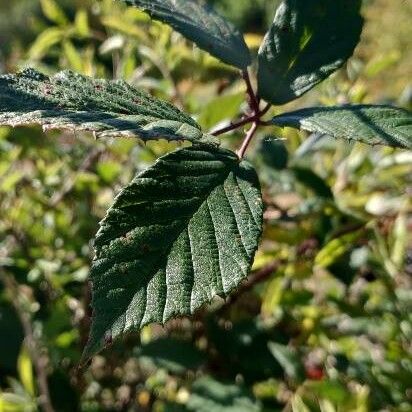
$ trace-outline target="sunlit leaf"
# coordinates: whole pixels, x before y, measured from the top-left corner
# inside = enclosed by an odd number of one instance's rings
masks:
[[[40,0],[41,7],[44,14],[47,18],[58,25],[63,26],[67,24],[68,22],[67,18],[64,11],[62,9],[55,0]]]
[[[94,314],[90,338],[84,356],[89,357],[109,342],[131,330],[138,330],[149,323],[163,323],[173,317],[191,314],[217,295],[226,296],[248,275],[257,246],[262,228],[262,201],[257,177],[253,168],[247,162],[240,162],[236,155],[230,151],[213,148],[193,147],[176,151],[162,158],[152,167],[140,174],[119,194],[107,215],[103,220],[95,241],[96,256],[90,276],[93,287],[93,304]]]
[[[203,134],[195,121],[170,104],[155,98],[134,88],[123,81],[110,81],[94,79],[67,71],[58,73],[51,78],[33,70],[29,69],[15,75],[0,76],[0,125],[14,126],[40,124],[45,129],[63,129],[92,131],[99,137],[135,136],[145,140],[164,138],[168,140],[183,140],[196,141],[201,139]]]
[[[219,59],[228,64],[244,69],[251,63],[250,54],[242,35],[232,24],[219,15],[209,7],[203,6],[195,0],[122,0],[128,4],[135,6],[148,13],[152,18],[168,24],[187,38],[195,43],[202,49]]]
[[[18,362],[17,367],[18,365],[18,370],[20,379],[27,393],[34,397],[35,391],[33,371],[32,362],[29,354],[27,348],[23,345],[19,355]]]
[[[300,96],[325,79],[340,67],[352,54],[360,38],[363,22],[359,12],[361,0],[283,0],[278,9],[273,24],[266,36],[259,52],[258,87],[259,95],[267,101],[277,105],[284,104]]]
[[[332,137],[358,141],[369,144],[382,144],[390,146],[412,149],[412,113],[403,109],[390,106],[358,105],[346,105],[348,106],[324,107],[313,107],[282,114],[273,118],[272,123],[278,126],[299,128],[311,132],[315,132],[332,136]]]

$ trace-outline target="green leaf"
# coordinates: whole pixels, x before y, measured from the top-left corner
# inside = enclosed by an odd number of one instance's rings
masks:
[[[93,305],[94,313],[90,338],[84,354],[85,359],[100,350],[105,344],[131,330],[137,330],[150,323],[164,323],[173,317],[192,314],[201,306],[216,296],[227,296],[248,275],[261,232],[263,209],[258,180],[254,169],[247,163],[239,160],[233,152],[212,147],[199,146],[176,151],[158,160],[155,165],[137,176],[118,196],[101,224],[95,243],[96,257],[93,263],[90,277],[93,285]]]
[[[209,129],[215,126],[220,122],[226,120],[230,120],[239,114],[240,108],[242,104],[245,100],[245,95],[243,92],[234,94],[218,96],[211,101],[204,107],[203,106],[202,111],[198,119],[198,123],[205,129]]]
[[[304,367],[300,356],[298,352],[293,348],[273,342],[269,342],[268,347],[272,354],[282,367],[286,375],[291,378],[297,380],[304,380]]]
[[[395,147],[407,148],[412,149],[412,114],[406,110],[390,106],[357,105],[349,106],[327,107],[317,107],[309,108],[287,113],[274,117],[272,121],[275,125],[282,127],[288,126],[305,130],[311,132],[316,132],[329,135],[336,138],[344,138],[358,141],[369,144],[382,144]]]
[[[315,265],[326,268],[334,263],[347,252],[352,249],[364,232],[363,230],[359,230],[349,233],[345,234],[337,238],[332,239],[325,245],[322,248],[317,254],[315,258]]]
[[[65,36],[65,29],[58,27],[50,27],[41,32],[29,49],[28,54],[30,60],[40,60],[49,52],[52,47],[63,40]]]
[[[191,343],[186,341],[169,338],[160,338],[138,348],[136,354],[141,360],[143,359],[152,361],[157,367],[165,369],[175,374],[185,374],[189,370],[197,370],[206,360],[205,355]]]
[[[17,367],[20,379],[23,386],[29,395],[35,396],[35,389],[32,362],[27,348],[23,345],[19,355],[18,360]]]
[[[136,89],[124,82],[93,79],[68,71],[61,72],[51,77],[46,76],[31,69],[28,69],[16,75],[0,76],[0,125],[14,126],[40,124],[45,129],[64,129],[92,131],[99,137],[114,137],[118,136],[139,137],[144,140],[158,139],[198,141],[204,136],[196,122],[173,106]]]
[[[169,25],[184,36],[215,57],[228,64],[243,69],[252,63],[249,51],[241,33],[229,22],[224,19],[209,7],[200,5],[197,1],[193,0],[122,0],[128,4],[136,7],[146,12],[153,18]]]
[[[267,101],[277,105],[284,104],[300,96],[328,77],[341,66],[352,54],[359,40],[363,24],[363,20],[359,13],[361,0],[284,0],[279,6],[273,23],[263,42],[259,52],[258,87],[258,94]]]
[[[60,26],[64,26],[68,24],[68,20],[64,12],[60,7],[55,0],[40,0],[41,7],[44,14],[49,20],[55,23]]]
[[[259,149],[259,153],[264,163],[268,166],[276,170],[282,170],[287,168],[289,158],[289,154],[285,145],[283,141],[267,136],[263,141],[262,139]]]
[[[205,412],[257,412],[261,411],[260,405],[255,401],[247,390],[241,386],[232,384],[223,383],[207,376],[198,379],[193,383],[191,395],[187,404],[188,411]]]
[[[319,197],[327,199],[333,199],[334,197],[333,193],[330,187],[324,179],[309,168],[294,166],[289,169],[297,180],[304,185],[310,189]]]

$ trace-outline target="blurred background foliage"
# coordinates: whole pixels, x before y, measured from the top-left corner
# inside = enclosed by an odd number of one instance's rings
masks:
[[[264,237],[250,279],[227,302],[217,300],[190,319],[173,320],[164,327],[150,326],[96,356],[87,370],[79,372],[77,364],[87,337],[90,315],[87,276],[92,253],[92,240],[99,222],[116,193],[138,172],[175,146],[161,142],[143,146],[131,138],[94,141],[89,134],[44,133],[38,128],[0,128],[0,412],[41,411],[158,411],[241,412],[258,411],[325,412],[412,411],[412,254],[411,235],[412,153],[405,151],[346,143],[315,135],[304,135],[289,129],[267,129],[257,139],[248,157],[258,166],[266,205]],[[68,68],[95,77],[122,78],[189,111],[207,130],[238,116],[244,107],[244,87],[235,71],[205,54],[165,26],[150,22],[146,15],[111,0],[0,0],[0,72],[13,72],[28,65],[49,73]],[[387,102],[412,109],[412,1],[368,0],[363,5],[367,20],[362,42],[347,66],[316,90],[290,105]],[[255,53],[279,3],[274,0],[214,0],[210,2],[244,30],[248,44]],[[223,146],[236,147],[242,136],[241,132],[222,137]]]

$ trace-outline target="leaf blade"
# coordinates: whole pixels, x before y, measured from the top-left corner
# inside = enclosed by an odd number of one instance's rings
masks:
[[[390,106],[366,105],[346,105],[348,106],[324,107],[313,107],[282,114],[273,118],[272,123],[278,126],[283,127],[288,126],[305,130],[311,132],[316,132],[328,135],[337,138],[345,138],[362,142],[368,144],[383,144],[394,147],[412,149],[412,114],[408,111],[403,109]]]
[[[228,64],[239,68],[244,69],[251,64],[251,60],[249,50],[241,34],[234,26],[219,15],[209,7],[203,6],[193,0],[121,0],[126,3],[136,7],[148,13],[153,19],[158,20],[171,26],[185,37],[195,43],[202,49],[208,52],[217,58]]]
[[[274,21],[259,50],[258,89],[259,96],[276,105],[284,104],[299,97],[324,80],[344,64],[347,59],[351,56],[359,40],[363,24],[363,20],[359,13],[360,5],[360,0],[337,0],[332,2],[328,0],[284,0],[277,10]]]
[[[105,345],[105,338],[114,339],[128,331],[140,328],[149,323],[163,323],[173,317],[190,314],[217,295],[226,296],[248,275],[261,232],[263,211],[259,184],[254,170],[245,162],[239,163],[237,156],[230,151],[209,147],[200,146],[176,151],[158,160],[155,165],[136,177],[130,185],[123,190],[102,222],[95,241],[96,257],[91,270],[94,316],[91,335],[84,356],[89,357]]]
[[[139,137],[143,140],[163,138],[170,140],[182,140],[199,141],[203,136],[200,127],[194,120],[171,105],[134,88],[125,82],[94,79],[68,71],[60,72],[50,78],[32,69],[28,69],[15,75],[0,76],[0,125],[13,126],[40,124],[45,129],[74,129],[94,132],[97,137],[113,137],[118,136]]]

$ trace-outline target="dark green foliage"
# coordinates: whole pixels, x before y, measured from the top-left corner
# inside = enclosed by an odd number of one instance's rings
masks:
[[[203,135],[195,121],[171,105],[136,89],[121,81],[112,82],[104,80],[97,80],[67,71],[59,73],[51,78],[30,69],[15,75],[0,76],[0,124],[13,126],[39,124],[45,129],[65,129],[93,131],[98,137],[123,136],[137,136],[144,140],[163,138],[171,140],[200,140]]]
[[[266,165],[273,168],[277,170],[282,170],[287,167],[289,155],[287,149],[282,141],[268,137],[263,139],[260,146],[259,153]]]
[[[203,377],[195,382],[193,386],[193,391],[187,405],[187,409],[190,411],[203,412],[257,412],[261,410],[258,404],[253,399],[251,395],[246,389],[239,386],[217,381],[209,377]]]
[[[101,225],[95,241],[96,256],[90,276],[93,286],[93,325],[85,356],[91,356],[105,345],[128,331],[137,330],[150,323],[164,323],[173,317],[192,314],[201,306],[217,295],[226,296],[248,275],[253,257],[261,234],[263,210],[258,180],[253,168],[247,163],[239,161],[235,154],[229,151],[210,147],[181,149],[158,160],[155,165],[137,176],[118,196]]]
[[[183,374],[190,370],[196,370],[206,363],[206,356],[191,343],[177,339],[163,338],[152,341],[136,350],[136,354],[142,361],[147,359],[148,361],[153,362],[154,366],[165,369],[176,374]]]
[[[259,52],[258,87],[258,94],[267,101],[277,105],[284,104],[304,94],[337,70],[352,54],[360,38],[363,22],[359,12],[361,0],[284,0],[278,9],[272,26],[267,34]]]
[[[358,141],[369,144],[384,144],[390,146],[412,149],[412,115],[409,111],[391,106],[355,105],[350,106],[328,107],[316,107],[304,109],[289,113],[285,113],[272,119],[273,124],[284,127],[287,126],[328,135],[337,138],[344,138]]]
[[[397,107],[362,105],[373,101],[407,105],[408,43],[412,8],[404,2],[366,1],[361,15],[377,21],[374,31],[368,23],[361,46],[353,60],[317,91],[289,104],[289,114],[263,103],[278,104],[293,101],[341,66],[352,53],[362,27],[358,0],[283,0],[257,59],[253,62],[240,32],[211,9],[210,5],[244,29],[248,44],[256,51],[279,1],[63,0],[16,1],[0,8],[0,71],[18,73],[0,76],[0,125],[11,126],[38,124],[54,133],[44,133],[38,128],[0,127],[0,412],[24,411],[167,412],[264,412],[409,411],[411,372],[411,296],[410,199],[411,153],[397,148],[411,148],[411,113]],[[153,24],[144,12],[176,29],[180,35],[161,24]],[[114,138],[95,141],[87,131]],[[4,34],[4,27],[19,27],[17,32]],[[212,59],[203,50],[243,72]],[[37,68],[50,76],[33,69],[17,72],[20,66]],[[108,351],[97,352],[122,336]],[[243,159],[246,153],[258,171]],[[325,103],[328,107],[308,107]]]
[[[187,38],[195,43],[200,47],[229,65],[233,65],[241,69],[245,69],[251,62],[250,54],[241,34],[233,25],[226,20],[222,18],[209,7],[200,5],[196,0],[122,0],[131,5],[135,6],[149,13],[152,18],[159,20],[171,26]]]

